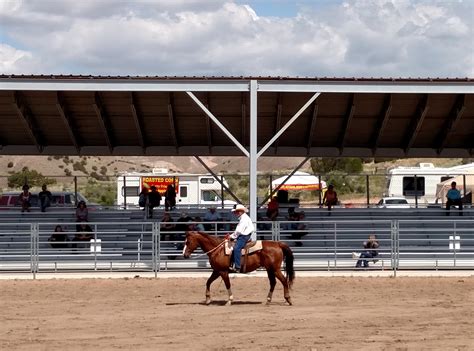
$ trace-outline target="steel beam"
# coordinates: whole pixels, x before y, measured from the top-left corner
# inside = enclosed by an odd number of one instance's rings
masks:
[[[339,139],[339,148],[342,155],[342,150],[344,149],[347,139],[349,129],[351,125],[352,121],[355,111],[356,106],[355,105],[355,94],[351,94],[350,99],[349,97],[349,102],[345,116],[344,121],[343,127],[340,134]]]
[[[168,112],[168,116],[170,128],[170,133],[174,144],[176,148],[177,149],[178,149],[180,144],[179,143],[178,136],[176,130],[176,121],[174,115],[174,110],[173,108],[174,104],[173,93],[169,91],[168,96],[168,102],[167,106]]]
[[[193,93],[188,91],[187,93],[195,102],[211,119],[232,141],[244,154],[245,156],[249,157],[249,153],[245,148],[220,121],[211,113]]]
[[[314,136],[316,123],[318,114],[319,106],[317,103],[314,103],[311,121],[308,127],[307,142],[307,146],[308,152],[311,147]]]
[[[465,94],[460,94],[456,99],[452,107],[448,117],[436,140],[439,141],[438,148],[438,155],[442,152],[447,142],[451,132],[453,132],[456,128],[457,124],[463,115],[466,108],[465,103]]]
[[[319,92],[313,95],[287,123],[279,130],[263,148],[261,148],[257,155],[257,157],[259,157],[274,143],[299,116],[315,101],[320,94]]]
[[[241,138],[240,142],[244,145],[246,144],[247,138],[246,127],[247,123],[246,116],[247,107],[246,100],[246,93],[241,93],[241,127],[242,129],[241,134]]]
[[[377,124],[372,137],[372,147],[375,154],[375,151],[379,146],[381,138],[384,132],[389,120],[392,107],[393,98],[393,94],[388,94],[385,100],[383,108],[381,113],[378,119]]]
[[[112,155],[114,146],[113,141],[112,132],[110,124],[110,121],[102,103],[99,92],[94,92],[94,101],[93,108],[98,118],[99,123],[104,135],[108,147]]]
[[[20,118],[21,122],[24,126],[30,138],[33,143],[41,154],[45,146],[41,135],[37,126],[36,121],[27,104],[25,99],[19,91],[15,91],[13,95],[13,102],[12,104],[17,113]]]
[[[212,148],[212,135],[211,122],[209,116],[206,115],[206,129],[208,145],[210,152]],[[211,110],[210,105],[209,93],[207,91],[205,94],[205,100],[204,104],[208,110]]]
[[[274,134],[278,133],[281,127],[282,107],[282,93],[279,92],[277,97],[277,101],[275,119],[275,123]],[[279,139],[276,139],[274,145],[274,150],[275,154],[277,154]]]
[[[257,220],[257,181],[258,161],[257,146],[258,138],[258,83],[255,79],[250,82],[250,141],[249,164],[249,195],[250,217],[255,224]]]
[[[136,93],[132,92],[130,94],[130,108],[132,117],[137,133],[138,141],[144,152],[145,152],[146,145],[144,133],[144,130],[142,122],[142,117],[138,109],[137,101],[136,97]]]
[[[69,116],[67,112],[67,108],[63,97],[61,92],[57,92],[56,97],[56,107],[61,118],[65,126],[71,141],[76,149],[78,154],[80,154],[80,147],[79,138],[75,131],[73,120]]]
[[[408,154],[409,150],[413,145],[417,137],[422,125],[425,118],[429,110],[429,95],[426,94],[421,98],[417,108],[415,116],[413,116],[411,124],[406,134],[405,138],[406,142],[405,147],[405,153]]]
[[[198,156],[194,156],[197,160],[221,185],[232,197],[236,202],[241,203],[243,202],[225,185],[221,180],[218,175],[215,174],[210,167],[208,167],[202,159]]]

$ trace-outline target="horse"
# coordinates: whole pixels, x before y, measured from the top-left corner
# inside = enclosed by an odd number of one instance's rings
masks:
[[[289,305],[293,305],[291,299],[289,292],[295,279],[294,262],[294,257],[291,249],[286,243],[275,241],[262,241],[263,249],[249,255],[242,255],[242,267],[245,267],[245,273],[251,272],[260,267],[264,267],[266,269],[270,285],[266,303],[270,305],[277,278],[281,282],[284,288],[284,298]],[[219,277],[223,278],[228,294],[228,299],[226,305],[231,305],[233,301],[233,296],[229,277],[230,255],[225,255],[225,250],[224,245],[227,239],[197,231],[188,231],[186,234],[185,245],[183,252],[184,258],[189,258],[194,250],[199,247],[208,255],[209,261],[213,271],[206,283],[206,297],[205,304],[209,305],[211,302],[210,285]],[[286,278],[281,269],[281,265],[285,258],[285,264]]]

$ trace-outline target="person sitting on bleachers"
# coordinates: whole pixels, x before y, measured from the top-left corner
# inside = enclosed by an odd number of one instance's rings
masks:
[[[446,209],[447,210],[446,215],[449,216],[450,214],[450,210],[451,206],[459,206],[460,216],[464,215],[463,214],[463,206],[460,192],[456,187],[456,182],[453,181],[451,184],[451,188],[447,193],[446,198],[447,196]]]
[[[69,239],[68,235],[64,232],[62,227],[60,226],[62,225],[57,225],[53,233],[48,240],[50,242],[50,246],[53,248],[67,248],[67,241],[69,241]]]
[[[267,207],[266,216],[270,219],[268,220],[274,221],[276,220],[279,214],[279,205],[277,197],[273,197],[269,203],[268,203]]]
[[[171,232],[175,230],[176,230],[174,222],[172,218],[171,217],[169,212],[165,212],[160,222],[160,231],[163,232]],[[166,233],[162,236],[164,241],[169,241],[170,239],[170,234]]]
[[[293,219],[294,223],[291,223],[291,228],[292,232],[291,234],[291,238],[295,240],[295,244],[298,248],[299,247],[303,246],[303,244],[300,240],[303,236],[307,235],[307,225],[303,222],[305,219],[305,213],[302,211],[298,213],[296,211],[293,215]]]
[[[155,207],[159,207],[161,202],[162,197],[160,193],[157,189],[156,186],[151,186],[151,190],[148,194],[148,198],[149,202],[148,207],[148,218],[152,218],[153,216],[153,210]]]
[[[91,226],[86,223],[83,222],[78,225],[78,227],[77,231],[73,239],[73,242],[72,247],[75,248],[79,247],[82,248],[88,248],[87,244],[78,244],[78,242],[90,242],[90,240],[94,238],[93,231],[91,227]]]
[[[378,261],[374,259],[378,254],[379,243],[377,239],[376,235],[373,234],[369,236],[368,240],[363,243],[365,251],[363,251],[358,255],[353,251],[353,258],[359,258],[356,264],[356,268],[360,268],[362,265],[366,268],[370,267],[369,266],[369,260],[373,260],[374,262]]]
[[[205,214],[204,217],[204,222],[219,222],[222,220],[219,214],[216,210],[216,206],[211,206]],[[215,230],[217,227],[216,228],[216,223],[208,223],[210,224],[205,224],[204,226],[207,231]]]

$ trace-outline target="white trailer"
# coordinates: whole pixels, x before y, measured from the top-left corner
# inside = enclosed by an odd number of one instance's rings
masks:
[[[139,195],[143,188],[154,184],[163,195],[166,188],[167,184],[174,184],[176,191],[176,203],[177,207],[191,207],[206,208],[212,206],[219,208],[232,208],[237,202],[222,199],[223,188],[219,182],[210,174],[192,174],[170,173],[165,169],[153,169],[153,173],[126,173],[117,177],[117,206],[124,208],[126,200],[126,207],[138,207]],[[224,185],[228,187],[226,180],[222,178]],[[164,205],[164,196],[161,204]]]
[[[417,202],[420,206],[437,203],[437,188],[438,184],[457,176],[472,174],[474,173],[474,163],[446,168],[440,167],[436,167],[431,163],[421,163],[416,167],[399,167],[389,170],[388,196],[402,196],[406,198],[409,203],[413,204]],[[463,183],[458,183],[458,189],[462,189]]]

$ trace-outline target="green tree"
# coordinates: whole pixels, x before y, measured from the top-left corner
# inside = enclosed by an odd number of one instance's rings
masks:
[[[55,179],[48,178],[44,176],[40,173],[35,170],[31,170],[30,171],[28,167],[24,167],[21,171],[15,172],[10,175],[7,180],[8,182],[8,186],[12,188],[20,188],[27,183],[30,187],[35,186],[42,186],[43,184],[50,185],[57,183]]]
[[[329,184],[333,184],[337,190],[339,194],[360,193],[364,193],[365,189],[365,178],[357,175],[363,171],[363,161],[359,158],[313,158],[311,161],[311,167],[315,175],[321,175],[323,180],[324,180]]]

